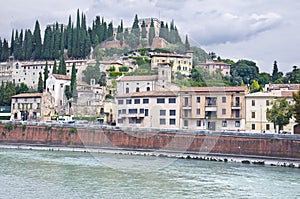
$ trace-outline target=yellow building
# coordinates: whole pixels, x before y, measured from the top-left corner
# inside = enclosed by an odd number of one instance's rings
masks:
[[[191,51],[189,51],[184,54],[177,54],[165,53],[161,53],[153,54],[151,57],[151,69],[156,69],[159,64],[163,63],[167,63],[171,64],[173,73],[174,72],[180,72],[183,74],[189,75],[191,72],[193,65],[193,52]]]

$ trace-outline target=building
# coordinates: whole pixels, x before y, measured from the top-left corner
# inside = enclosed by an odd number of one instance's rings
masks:
[[[231,65],[223,62],[216,62],[207,60],[206,63],[199,63],[199,64],[195,66],[198,67],[202,67],[206,69],[211,73],[218,71],[222,73],[225,77],[225,75],[230,75],[230,69]]]
[[[172,67],[172,71],[175,72],[180,72],[184,74],[189,75],[190,74],[193,67],[193,52],[191,51],[189,51],[184,54],[180,54],[164,53],[158,53],[151,55],[151,69],[156,69],[160,63],[161,64],[167,63],[170,64]]]
[[[43,92],[45,93],[28,93],[20,94],[12,96],[11,111],[11,120],[15,120],[19,121],[23,120],[36,121],[43,121],[45,117],[52,115],[55,112],[54,107],[54,99],[49,93]]]
[[[142,92],[137,92],[118,95],[117,100],[117,126],[129,126],[136,127],[155,128],[178,129],[180,128],[180,101],[179,92],[167,91],[144,91]]]
[[[143,75],[139,76],[122,76],[117,79],[117,95],[121,95],[129,93],[137,92],[150,91],[156,91],[163,90],[170,91],[175,91],[180,89],[179,87],[171,83],[171,65],[167,63],[163,63],[165,64],[159,64],[157,68],[159,74],[155,75],[151,75],[147,76]]]
[[[67,86],[70,86],[71,82],[71,77],[66,75],[55,74],[51,74],[46,81],[46,91],[50,93],[54,98],[55,101],[54,104],[57,111],[57,113],[64,114],[69,114],[69,103],[66,97],[65,92]]]
[[[229,131],[245,131],[245,116],[246,112],[245,101],[245,96],[248,92],[247,87],[241,86],[239,87],[193,87],[185,88],[181,89],[180,93],[181,99],[181,128],[186,129],[199,129],[206,130]]]
[[[46,61],[14,61],[13,57],[11,56],[8,61],[9,62],[4,62],[0,63],[0,81],[6,82],[9,81],[14,83],[17,85],[21,83],[25,83],[29,88],[33,89],[37,89],[38,85],[39,73],[43,74],[46,66]],[[81,81],[83,77],[83,72],[86,68],[90,64],[94,63],[93,60],[66,60],[67,75],[71,75],[72,64],[75,64],[77,80]],[[54,61],[48,61],[48,69],[49,77],[52,73],[53,69]],[[57,61],[57,68],[60,62]]]
[[[267,109],[271,109],[274,101],[279,98],[286,98],[289,103],[293,104],[292,92],[296,92],[299,90],[287,90],[286,86],[277,85],[275,89],[270,89],[269,92],[259,92],[253,93],[246,95],[246,130],[257,133],[276,133],[273,123],[267,120]],[[293,127],[295,123],[294,119],[292,118],[287,126],[284,126],[283,131],[293,132]],[[293,86],[287,86],[291,88]],[[297,86],[294,88],[298,88]],[[281,90],[279,89],[281,86]]]

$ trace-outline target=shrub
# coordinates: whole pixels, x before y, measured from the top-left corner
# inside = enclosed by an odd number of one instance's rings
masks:
[[[2,135],[4,138],[6,135],[6,134],[3,130]]]
[[[76,134],[77,133],[77,129],[75,128],[71,128],[70,131],[71,134]]]
[[[13,128],[12,124],[6,124],[5,127],[6,130],[11,131]]]
[[[26,125],[22,125],[22,131],[25,131],[26,129]]]
[[[45,129],[45,131],[49,131],[53,128],[50,126],[46,126]]]

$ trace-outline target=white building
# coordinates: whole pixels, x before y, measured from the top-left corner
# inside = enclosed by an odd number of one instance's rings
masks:
[[[70,86],[71,82],[71,77],[66,75],[55,74],[51,74],[46,81],[46,91],[48,92],[54,97],[55,101],[55,106],[58,111],[61,112],[65,113],[69,111],[69,109],[67,99],[65,94],[66,86]]]

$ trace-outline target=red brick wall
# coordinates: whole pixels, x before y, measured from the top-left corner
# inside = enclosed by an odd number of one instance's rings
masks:
[[[242,137],[215,136],[191,135],[175,134],[153,133],[129,132],[125,133],[119,130],[104,130],[82,129],[77,129],[77,133],[72,133],[70,128],[66,128],[52,127],[51,129],[41,126],[26,126],[26,130],[23,130],[21,125],[16,126],[12,125],[13,129],[9,131],[2,123],[0,126],[0,142],[5,144],[14,143],[40,144],[66,146],[84,146],[124,148],[137,149],[135,148],[145,149],[187,151],[219,153],[228,154],[249,155],[268,156],[279,157],[300,158],[300,140],[260,138]]]

